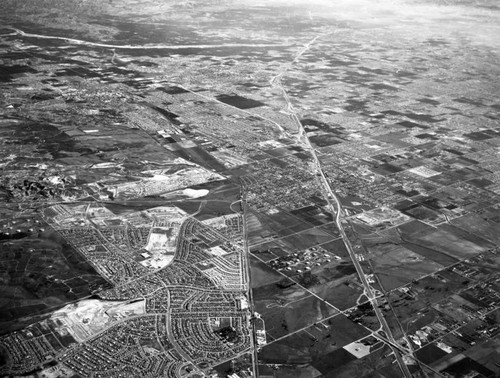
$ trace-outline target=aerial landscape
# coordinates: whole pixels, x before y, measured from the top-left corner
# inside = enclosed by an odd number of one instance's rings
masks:
[[[67,378],[204,377],[259,378],[353,378],[500,377],[500,3],[487,0],[1,0],[0,13],[0,377]]]

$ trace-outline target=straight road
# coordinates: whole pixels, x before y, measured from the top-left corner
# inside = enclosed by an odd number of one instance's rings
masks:
[[[314,160],[314,164],[316,168],[316,173],[319,177],[321,182],[324,195],[328,202],[329,209],[335,214],[335,222],[344,243],[363,286],[365,295],[371,303],[378,320],[385,335],[380,337],[385,340],[395,355],[397,362],[404,377],[411,378],[412,375],[402,357],[401,353],[406,354],[409,352],[398,344],[394,338],[387,322],[380,309],[376,295],[376,291],[370,285],[356,256],[350,241],[344,229],[342,221],[343,210],[340,202],[333,191],[323,170],[315,149],[312,145],[302,124],[296,113],[286,90],[281,83],[281,79],[291,65],[297,61],[312,45],[315,41],[323,35],[319,35],[306,44],[297,54],[290,65],[284,70],[273,78],[270,83],[274,86],[280,89],[287,104],[287,109],[289,114],[297,125],[297,130],[295,138],[304,148],[310,152]]]
[[[253,321],[255,310],[254,306],[253,291],[251,285],[250,253],[248,243],[248,234],[246,216],[247,213],[245,193],[243,191],[241,197],[243,215],[242,213],[243,221],[243,232],[244,248],[242,252],[244,254],[243,259],[244,266],[242,266],[243,274],[245,274],[247,289],[248,302],[250,314],[250,322],[249,326],[252,357],[252,366],[254,377],[259,378],[258,361],[258,347],[256,337],[256,331],[255,322]]]

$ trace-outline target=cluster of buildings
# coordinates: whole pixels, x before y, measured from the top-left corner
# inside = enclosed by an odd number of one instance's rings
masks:
[[[112,303],[129,303],[141,311],[115,314],[110,310],[102,312],[97,305],[79,310],[78,316],[71,307],[64,309],[68,324],[56,317],[34,325],[34,330],[43,330],[43,334],[26,331],[11,334],[0,338],[0,346],[8,349],[8,365],[4,367],[4,372],[27,373],[41,366],[45,372],[53,371],[97,377],[155,377],[162,376],[175,377],[187,375],[195,370],[208,371],[220,361],[230,359],[248,351],[251,345],[249,321],[250,311],[246,291],[248,286],[243,248],[243,225],[241,215],[237,214],[202,221],[187,217],[185,212],[175,207],[158,207],[120,217],[101,205],[61,205],[46,208],[44,218],[54,228],[114,284],[112,288],[100,291],[95,302]],[[142,264],[144,251],[168,254],[171,247],[172,258],[166,266],[156,270],[147,270]],[[222,338],[217,334],[221,318],[230,325],[234,337]],[[72,331],[86,329],[75,336]],[[139,304],[138,299],[145,299],[144,305]]]
[[[304,251],[298,252],[282,257],[280,257],[270,262],[270,266],[277,270],[291,275],[300,274],[307,271],[311,271],[315,267],[330,263],[334,260],[341,260],[341,258],[333,253],[324,249],[322,246],[318,246],[316,247],[311,247]]]

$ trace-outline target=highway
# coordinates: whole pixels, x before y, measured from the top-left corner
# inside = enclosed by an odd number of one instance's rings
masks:
[[[243,232],[244,248],[242,253],[244,254],[243,259],[244,266],[242,266],[243,274],[245,274],[246,278],[248,301],[250,314],[249,319],[253,319],[255,311],[253,295],[253,291],[251,285],[250,253],[248,243],[248,233],[246,217],[247,212],[246,207],[246,201],[245,194],[243,191],[241,196],[243,217]],[[252,361],[254,376],[257,378],[259,377],[258,362],[258,350],[256,338],[256,329],[254,321],[250,320],[249,326],[250,334],[250,340],[252,356]]]
[[[323,189],[327,199],[329,208],[335,215],[335,222],[345,246],[354,265],[358,275],[363,285],[365,294],[372,305],[378,320],[382,327],[391,348],[405,377],[411,378],[412,375],[402,358],[400,352],[402,348],[396,341],[393,336],[389,326],[384,317],[380,309],[375,291],[370,285],[356,256],[353,248],[342,224],[342,216],[343,210],[340,202],[330,186],[316,153],[309,140],[300,121],[294,112],[291,116],[295,119],[299,126],[299,132],[300,138],[303,142],[302,145],[311,152],[314,159],[315,165],[321,179]],[[405,355],[408,351],[404,350]]]
[[[293,63],[297,62],[301,55],[304,54],[321,35],[316,37],[306,44],[297,54],[290,65],[277,75],[270,80],[271,85],[280,89],[287,104],[287,109],[294,122],[297,124],[297,132],[293,137],[307,150],[311,153],[317,173],[320,179],[325,198],[328,202],[328,206],[335,215],[335,222],[345,246],[354,265],[357,273],[364,288],[364,292],[372,306],[383,331],[385,335],[380,335],[380,339],[384,340],[393,352],[402,373],[404,377],[411,378],[412,374],[403,359],[401,353],[405,355],[409,352],[395,341],[389,326],[379,307],[376,292],[369,283],[357,258],[351,243],[344,229],[342,222],[342,216],[343,212],[342,205],[332,189],[323,170],[315,149],[311,143],[300,120],[297,115],[286,89],[281,85],[281,79],[288,69]]]
[[[294,108],[291,100],[287,92],[281,83],[281,79],[292,66],[299,61],[300,57],[309,50],[318,39],[335,33],[335,31],[325,34],[321,34],[312,39],[299,50],[292,61],[279,73],[270,80],[271,85],[281,90],[282,95],[286,102],[289,115],[297,126],[296,132],[292,135],[276,122],[261,116],[239,109],[240,112],[250,114],[272,123],[282,135],[286,135],[297,140],[302,146],[310,152],[313,158],[316,171],[320,179],[325,197],[328,202],[328,206],[335,215],[335,222],[364,289],[364,293],[370,302],[379,321],[384,335],[378,335],[392,350],[404,377],[412,378],[412,375],[401,356],[406,355],[410,352],[397,343],[393,336],[389,326],[379,307],[376,291],[370,285],[356,256],[353,248],[343,226],[342,221],[343,210],[340,202],[331,187],[321,165],[320,161]],[[233,44],[211,45],[168,45],[164,44],[148,45],[117,45],[91,42],[70,38],[27,33],[19,29],[11,28],[14,34],[23,37],[60,40],[73,44],[107,48],[136,49],[176,49],[195,48],[200,49],[220,47],[271,47],[280,45],[268,44]],[[247,282],[247,286],[251,315],[254,311],[253,304],[252,291],[250,285],[250,276],[249,257],[246,234],[245,236],[244,259],[243,282]],[[253,360],[255,373],[258,377],[257,358],[257,349],[255,341],[255,332],[252,332],[251,343],[251,348],[254,353]],[[187,355],[180,354],[186,361],[190,361]],[[203,97],[203,95],[184,88],[190,92]],[[225,105],[230,106],[215,99],[209,99]],[[167,330],[171,334],[170,326],[167,321]],[[243,197],[243,206],[245,206],[245,201]],[[180,347],[175,349],[180,351]],[[246,222],[243,222],[245,228]]]

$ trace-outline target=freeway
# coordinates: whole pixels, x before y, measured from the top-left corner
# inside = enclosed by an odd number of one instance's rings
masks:
[[[395,341],[389,326],[379,307],[376,292],[369,283],[357,258],[351,243],[343,227],[342,218],[343,211],[342,206],[339,200],[332,189],[315,150],[309,139],[304,127],[299,119],[288,94],[286,90],[281,83],[281,79],[293,63],[297,62],[301,55],[305,53],[312,45],[315,41],[323,35],[319,35],[307,43],[297,54],[290,65],[277,75],[271,79],[270,84],[280,89],[287,104],[287,109],[290,116],[297,125],[297,131],[294,137],[304,148],[310,152],[313,158],[316,172],[320,179],[325,197],[328,202],[328,206],[335,215],[335,222],[345,246],[354,265],[358,275],[364,288],[364,292],[371,304],[383,331],[384,335],[380,335],[380,339],[386,339],[386,344],[390,347],[396,358],[397,362],[404,377],[412,378],[412,374],[403,359],[401,354],[405,355],[409,352]]]
[[[243,275],[245,275],[247,287],[247,293],[251,320],[254,316],[255,312],[253,295],[253,291],[251,285],[250,253],[248,243],[248,234],[247,223],[245,218],[247,213],[246,206],[246,199],[244,191],[241,196],[243,216],[243,232],[244,248],[242,253],[244,254],[243,259],[244,266],[242,266]],[[256,329],[254,321],[250,320],[251,324],[249,324],[251,349],[252,355],[252,367],[255,377],[259,378],[258,361],[258,351],[256,337]]]

